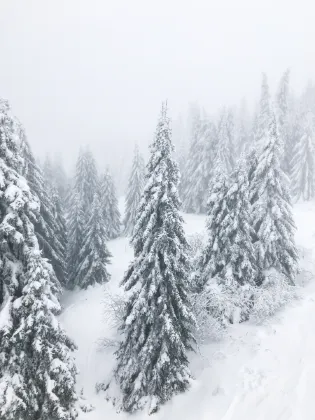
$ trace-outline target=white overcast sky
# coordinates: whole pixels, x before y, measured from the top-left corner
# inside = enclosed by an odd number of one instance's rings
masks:
[[[37,155],[42,156],[47,152],[63,151],[66,164],[73,163],[80,145],[89,144],[101,164],[126,157],[136,141],[144,146],[151,141],[161,101],[168,98],[173,118],[186,109],[189,101],[197,100],[211,113],[224,104],[238,104],[244,95],[251,103],[259,94],[262,70],[268,73],[271,89],[275,88],[282,73],[289,66],[292,71],[292,86],[299,91],[311,77],[315,78],[315,6],[311,0],[123,0],[0,0],[0,95],[10,100],[14,110],[26,128],[29,139]]]

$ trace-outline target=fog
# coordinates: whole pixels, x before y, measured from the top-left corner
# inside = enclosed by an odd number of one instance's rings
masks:
[[[197,100],[210,114],[223,105],[239,104],[244,96],[252,105],[259,94],[262,70],[267,72],[271,89],[275,88],[284,70],[289,67],[292,71],[291,86],[299,91],[315,73],[315,29],[311,0],[290,1],[286,0],[221,0],[216,2],[209,0],[180,1],[176,0],[151,1],[84,0],[0,0],[0,95],[10,100],[15,113],[25,126],[29,140],[37,156],[42,157],[48,152],[52,154],[61,152],[68,167],[73,164],[80,146],[89,144],[100,165],[127,162],[135,141],[144,149],[152,138],[161,101],[167,98],[173,119],[186,111],[188,102]]]

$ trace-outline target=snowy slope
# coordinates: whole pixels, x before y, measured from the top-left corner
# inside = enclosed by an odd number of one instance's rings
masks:
[[[313,399],[315,384],[315,279],[306,284],[301,293],[302,297],[264,324],[259,326],[247,323],[232,326],[228,336],[223,341],[202,347],[199,354],[191,355],[191,369],[195,378],[190,391],[174,398],[153,416],[157,420],[211,420],[296,420],[315,419],[313,408]],[[69,334],[78,345],[76,357],[80,374],[78,379],[80,388],[84,388],[85,397],[96,407],[93,412],[80,415],[79,420],[108,420],[130,418],[125,414],[117,414],[111,403],[106,402],[102,393],[95,394],[95,383],[109,379],[114,362],[111,349],[101,350],[100,338],[113,336],[114,331],[104,320],[104,287],[95,287],[85,291],[73,292],[65,296],[63,302],[64,310],[60,319]],[[304,203],[295,206],[295,218],[298,229],[296,237],[298,245],[303,253],[302,265],[308,270],[315,273],[315,204]],[[125,237],[110,242],[109,246],[113,256],[111,270],[112,278],[108,288],[115,293],[118,289],[118,285],[129,262],[132,258],[132,252]],[[187,234],[203,231],[205,219],[201,216],[185,215]],[[132,416],[137,419],[149,418],[145,412]]]

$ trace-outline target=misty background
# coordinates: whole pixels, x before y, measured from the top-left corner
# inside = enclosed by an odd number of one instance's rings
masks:
[[[129,1],[79,0],[0,0],[0,95],[10,100],[15,113],[23,123],[35,155],[42,159],[48,154],[62,156],[68,172],[73,168],[80,147],[88,144],[95,156],[101,169],[109,163],[115,172],[124,165],[130,166],[132,150],[136,141],[145,154],[154,132],[161,101],[167,99],[173,121],[186,114],[189,102],[196,101],[211,114],[223,106],[239,105],[244,97],[251,109],[259,98],[262,71],[266,72],[273,93],[285,68],[291,68],[291,88],[298,91],[303,89],[307,81],[315,75],[315,29],[310,0],[292,1],[279,0],[275,1],[229,0],[215,2],[207,0],[187,1],[172,0],[154,1],[137,0]]]

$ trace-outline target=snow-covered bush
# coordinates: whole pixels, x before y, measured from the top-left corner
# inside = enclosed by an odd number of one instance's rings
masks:
[[[195,335],[199,345],[206,342],[219,340],[223,335],[225,330],[228,325],[246,321],[249,318],[250,310],[253,305],[253,298],[254,292],[253,287],[246,285],[242,286],[238,285],[228,285],[214,279],[208,282],[204,289],[200,292],[192,295],[192,305],[196,322],[196,330]]]
[[[190,261],[192,270],[194,270],[197,268],[199,257],[205,245],[206,241],[206,237],[204,233],[195,233],[188,236],[187,239],[189,245]]]
[[[285,276],[275,270],[270,270],[265,276],[265,281],[259,288],[255,288],[253,297],[254,301],[253,306],[251,310],[250,319],[256,323],[261,323],[269,317],[273,315],[282,308],[294,300],[299,298],[299,288],[288,283],[288,281]]]
[[[225,329],[222,323],[210,313],[207,309],[209,302],[209,295],[204,291],[201,293],[194,293],[191,298],[194,315],[196,322],[196,328],[194,332],[195,339],[198,345],[204,344],[208,342],[221,340]]]
[[[200,252],[203,248],[204,247],[206,238],[204,233],[195,233],[187,236],[187,240],[189,244],[192,256],[193,256]]]
[[[123,318],[124,310],[126,303],[126,298],[121,294],[114,294],[107,290],[106,289],[104,296],[103,302],[104,308],[104,322],[112,328],[117,329],[121,324]]]
[[[102,351],[109,348],[116,349],[119,345],[119,341],[117,331],[121,323],[123,318],[124,308],[126,304],[126,298],[121,294],[114,294],[107,290],[106,290],[104,295],[103,304],[104,310],[103,314],[104,318],[104,323],[117,333],[112,337],[103,337],[99,339],[98,346],[99,350]]]

